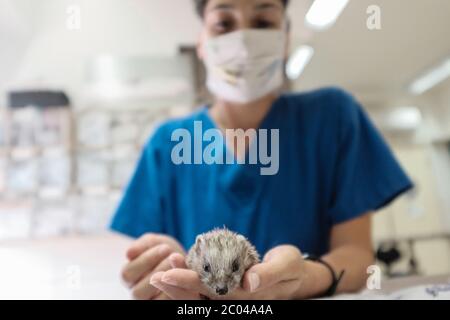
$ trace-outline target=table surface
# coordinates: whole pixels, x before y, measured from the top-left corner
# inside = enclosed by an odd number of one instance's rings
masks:
[[[56,299],[60,300],[71,299],[106,299],[119,300],[131,298],[129,291],[120,280],[120,271],[126,261],[125,253],[132,240],[114,233],[107,233],[99,236],[76,236],[41,240],[9,241],[0,242],[0,299]],[[387,294],[391,292],[418,285],[444,283],[450,280],[450,276],[441,276],[437,277],[416,277],[382,281],[382,293]]]
[[[104,235],[92,236],[76,236],[41,240],[13,241],[0,242],[0,299],[56,299],[60,300],[73,299],[103,299],[114,300],[131,298],[129,291],[120,280],[120,272],[126,260],[125,253],[132,240],[116,234],[110,233]]]

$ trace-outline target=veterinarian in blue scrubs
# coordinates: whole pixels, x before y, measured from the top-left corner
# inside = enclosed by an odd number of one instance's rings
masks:
[[[123,278],[131,286],[134,297],[141,299],[184,299],[199,298],[201,294],[208,295],[195,273],[185,268],[184,256],[199,234],[224,226],[246,236],[264,257],[264,262],[253,267],[245,274],[242,288],[230,295],[229,299],[300,299],[361,289],[365,282],[367,266],[373,263],[370,224],[371,214],[386,205],[413,185],[399,165],[389,148],[360,105],[351,94],[338,88],[325,88],[310,92],[281,94],[284,62],[287,56],[288,36],[285,10],[288,0],[210,0],[195,1],[204,24],[198,52],[208,71],[207,86],[215,98],[213,103],[184,118],[169,121],[161,125],[148,141],[112,222],[112,229],[138,239],[127,252],[129,263],[124,267]],[[180,161],[173,157],[183,138],[193,138],[178,156],[186,160],[205,155],[204,150],[214,139],[205,139],[205,131],[224,133],[231,129],[253,130],[264,133],[272,163],[249,163],[249,153],[260,141],[249,141],[243,151],[227,140],[225,134],[215,139],[215,163]],[[220,156],[234,155],[235,163],[220,163]],[[315,255],[317,259],[305,259],[304,253]],[[270,174],[261,174],[268,166],[272,167]],[[199,136],[198,125],[202,130]]]

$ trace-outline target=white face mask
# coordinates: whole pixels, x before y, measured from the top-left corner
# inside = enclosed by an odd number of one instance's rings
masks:
[[[238,103],[247,103],[256,100],[281,88],[284,80],[284,68],[285,51],[287,38],[284,30],[261,30],[247,29],[208,39],[205,44],[205,55],[204,60],[208,75],[207,86],[211,93],[227,101]]]

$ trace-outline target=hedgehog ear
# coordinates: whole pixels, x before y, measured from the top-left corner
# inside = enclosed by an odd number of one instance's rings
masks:
[[[201,249],[201,247],[203,243],[203,237],[200,235],[199,234],[196,238],[195,243],[195,249],[196,247],[195,251],[197,255],[200,255]]]
[[[260,262],[260,258],[258,253],[254,246],[250,245],[247,249],[247,253],[246,257],[247,257],[245,264],[246,264],[246,268],[249,268],[254,265]]]
[[[249,244],[248,239],[244,236],[240,234],[236,235],[238,241],[244,246],[244,251],[245,249],[247,253],[246,255],[246,259],[244,263],[246,269],[249,268],[255,264],[259,263],[259,255],[257,251],[253,245]]]

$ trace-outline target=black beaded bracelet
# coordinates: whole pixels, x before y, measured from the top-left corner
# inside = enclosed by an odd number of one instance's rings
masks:
[[[345,272],[345,270],[343,270],[338,276],[332,266],[330,264],[323,260],[319,257],[312,255],[307,254],[302,257],[306,260],[315,262],[320,263],[326,267],[330,272],[332,276],[332,283],[330,287],[321,295],[319,296],[324,297],[329,297],[333,296],[336,292],[338,286]]]

